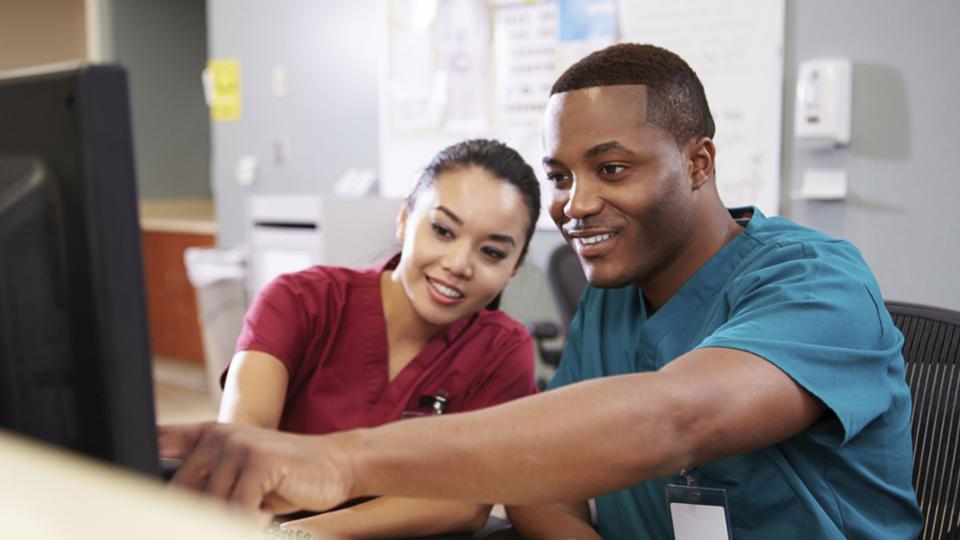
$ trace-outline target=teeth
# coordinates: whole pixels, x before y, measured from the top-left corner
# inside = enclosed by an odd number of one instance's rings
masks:
[[[598,243],[613,237],[613,233],[602,234],[602,235],[587,237],[582,237],[577,240],[583,245],[590,245]]]
[[[451,288],[445,286],[430,279],[430,283],[434,289],[441,293],[442,295],[452,299],[462,298],[463,294]]]

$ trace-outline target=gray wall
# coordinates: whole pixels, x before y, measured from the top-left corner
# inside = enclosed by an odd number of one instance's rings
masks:
[[[955,68],[960,39],[950,26],[960,18],[960,4],[954,0],[893,1],[855,0],[787,0],[783,137],[783,215],[857,244],[875,273],[887,298],[960,308],[960,252],[957,248],[960,222],[954,207],[960,200],[960,184],[948,170],[960,114],[953,105],[960,79]],[[340,1],[283,0],[267,4],[251,0],[208,0],[210,57],[239,57],[243,68],[244,117],[238,122],[213,125],[214,187],[223,244],[242,243],[242,199],[247,191],[326,191],[346,167],[377,167],[377,39],[376,0]],[[854,143],[848,148],[817,155],[793,146],[792,115],[797,61],[823,55],[849,56],[854,62]],[[831,203],[789,200],[805,167],[843,165],[849,172],[851,193],[847,201]],[[506,301],[524,319],[551,312],[552,304],[535,270],[513,291],[520,296]],[[235,160],[246,153],[260,157],[260,178],[253,186],[241,188],[234,179]],[[270,96],[270,69],[283,64],[290,72],[290,94],[283,99]],[[544,259],[559,235],[539,232],[531,253],[532,264]],[[290,161],[283,167],[273,163],[272,144],[280,136],[290,142]]]
[[[956,55],[960,48],[960,34],[955,33],[955,24],[960,18],[960,3],[953,0],[892,1],[858,0],[788,0],[786,35],[784,142],[784,192],[798,188],[804,167],[837,166],[848,169],[850,196],[843,202],[784,201],[786,216],[857,244],[873,270],[886,298],[960,308],[960,214],[960,184],[952,168],[952,157],[956,157],[960,111],[955,105],[960,86]],[[797,63],[802,60],[826,55],[851,57],[855,66],[852,146],[820,155],[795,147],[792,134],[792,109]]]
[[[204,0],[102,0],[104,54],[107,59],[125,65],[129,75],[139,193],[141,198],[207,198],[211,196],[209,168],[210,164],[210,129],[209,114],[203,98],[201,75],[207,56],[207,24]]]
[[[208,0],[210,58],[238,58],[241,65],[242,118],[234,122],[215,122],[212,127],[213,161],[213,184],[221,246],[239,245],[243,240],[243,200],[248,192],[329,192],[337,178],[348,168],[376,168],[378,136],[377,95],[379,28],[376,0],[327,1],[313,0]],[[250,186],[240,186],[235,179],[236,162],[246,154],[257,157],[259,165],[258,179]],[[278,65],[288,71],[289,93],[281,98],[271,94],[271,74]],[[288,144],[288,159],[283,164],[276,162],[273,149],[278,140]]]

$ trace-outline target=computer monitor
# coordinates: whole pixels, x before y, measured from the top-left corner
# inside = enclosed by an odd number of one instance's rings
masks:
[[[130,113],[125,70],[116,66],[85,66],[58,72],[0,79],[0,427],[150,474],[159,474],[149,346],[148,342]]]

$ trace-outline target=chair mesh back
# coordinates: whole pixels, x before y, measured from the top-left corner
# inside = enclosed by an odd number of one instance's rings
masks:
[[[565,334],[569,329],[570,323],[579,303],[580,297],[587,283],[586,279],[579,260],[574,250],[567,244],[563,244],[555,249],[551,255],[548,264],[547,272],[548,281],[558,308]]]
[[[924,527],[920,537],[922,540],[947,538],[947,534],[957,534],[960,529],[960,412],[960,312],[922,306],[887,301],[887,307],[896,325],[904,335],[905,340],[903,352],[906,364],[906,376],[913,398],[912,420],[914,449],[914,483],[924,519]]]

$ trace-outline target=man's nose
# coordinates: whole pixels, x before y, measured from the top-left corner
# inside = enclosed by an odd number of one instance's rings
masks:
[[[596,182],[592,182],[588,179],[575,178],[568,193],[567,199],[563,208],[564,215],[572,219],[581,219],[599,212],[602,207],[602,201],[597,192],[596,187]]]

